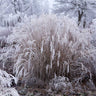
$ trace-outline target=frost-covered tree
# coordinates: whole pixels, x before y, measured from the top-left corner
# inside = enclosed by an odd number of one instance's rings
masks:
[[[10,2],[11,4],[14,9],[14,13],[17,14],[19,12],[17,11],[22,12],[23,4],[23,0],[10,0],[9,4]]]
[[[25,4],[26,9],[23,10],[26,12],[23,12],[29,14],[27,15],[31,15],[35,14],[39,15],[41,11],[40,5],[40,1],[39,3],[40,0],[28,0],[30,1],[26,0],[25,3],[26,1],[26,6]]]
[[[2,13],[7,14],[14,13],[12,14],[17,14],[19,12],[29,15],[31,15],[36,14],[36,15],[40,14],[44,12],[47,12],[48,14],[49,7],[48,9],[49,4],[48,6],[49,3],[48,2],[50,1],[46,0],[6,0],[8,1],[4,0],[0,0],[0,10],[2,10],[0,14],[2,15]]]
[[[96,17],[96,10],[95,12],[96,8],[96,0],[54,0],[56,1],[56,5],[55,3],[56,8],[54,10],[55,14],[56,13],[68,14],[66,15],[77,17],[78,25],[83,26],[81,27],[86,27],[87,26],[91,23],[92,19]]]
[[[7,26],[5,27],[11,26],[15,26],[19,21],[20,23],[25,15],[26,15],[28,16],[36,14],[34,15],[40,15],[44,13],[49,13],[49,4],[48,2],[50,1],[46,0],[0,0],[0,10],[2,10],[0,13],[0,22],[1,20],[0,25],[3,26]],[[23,14],[23,18],[22,16]]]
[[[49,1],[47,0],[42,0],[41,5],[41,9],[42,13],[46,13],[44,14],[49,13],[50,9]]]

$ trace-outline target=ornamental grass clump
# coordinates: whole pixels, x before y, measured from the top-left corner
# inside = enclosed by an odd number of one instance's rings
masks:
[[[14,72],[18,78],[30,78],[35,77],[40,79],[44,81],[47,81],[53,78],[55,77],[53,76],[61,76],[70,77],[71,72],[70,69],[73,65],[76,66],[78,65],[78,59],[85,56],[89,53],[90,39],[88,36],[84,35],[85,33],[79,30],[77,25],[74,20],[71,19],[66,16],[62,17],[58,17],[54,15],[43,15],[39,17],[34,17],[26,20],[26,23],[21,24],[21,26],[19,27],[14,28],[13,33],[7,38],[8,43],[13,44],[16,49],[16,50],[14,53]],[[86,69],[83,65],[83,63],[79,63],[82,73],[86,71]]]

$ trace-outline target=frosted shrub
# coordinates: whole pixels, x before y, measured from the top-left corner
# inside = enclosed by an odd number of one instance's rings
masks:
[[[14,15],[15,14],[9,14],[1,16],[0,17],[0,21],[1,21],[0,25],[4,27],[13,27],[17,24],[21,22],[23,17],[23,14],[22,14],[18,12],[18,13]]]
[[[19,96],[18,92],[13,88],[0,88],[0,96]]]
[[[93,40],[91,41],[92,45],[96,47],[96,19],[93,19],[93,21],[91,25],[90,24],[90,28],[92,35]]]
[[[95,28],[96,24],[96,19],[93,19],[92,23],[90,25],[91,31],[94,33],[96,33],[96,26]]]
[[[13,34],[10,35],[7,40],[8,40],[9,43],[14,44],[16,44],[13,46],[19,46],[17,47],[16,47],[16,51],[14,54],[14,63],[15,61],[14,67],[14,71],[17,77],[22,78],[36,77],[41,79],[45,81],[50,79],[54,77],[55,75],[58,76],[65,76],[69,77],[71,73],[70,70],[71,65],[73,65],[78,64],[77,60],[84,56],[86,56],[89,51],[88,50],[89,43],[90,37],[83,35],[86,34],[79,30],[75,22],[69,18],[65,16],[66,17],[58,17],[54,15],[47,15],[49,16],[44,15],[40,17],[39,18],[35,17],[30,19],[19,27],[15,28]],[[82,69],[82,63],[80,63],[81,68],[82,72],[87,68],[83,67]]]
[[[72,88],[73,90],[72,85],[69,80],[68,78],[61,76],[63,77],[58,76],[60,77],[56,77],[52,79],[49,85],[51,86],[51,90],[55,91],[54,90],[57,92],[60,92],[61,91],[65,93],[67,89],[69,91],[70,89],[70,92]]]
[[[7,43],[7,39],[6,38],[8,37],[2,36],[0,38],[0,69],[4,70],[9,73],[12,74],[13,74],[13,69],[14,61],[13,57],[14,59],[14,55],[15,49],[13,44],[11,47],[11,45]]]
[[[17,82],[16,78],[10,74],[9,75],[6,71],[0,70],[0,88],[3,87],[11,87],[12,86],[12,82],[16,84]]]
[[[11,28],[0,27],[0,38],[5,36],[6,37],[11,34]]]

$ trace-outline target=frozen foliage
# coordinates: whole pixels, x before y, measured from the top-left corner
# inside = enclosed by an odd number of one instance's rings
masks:
[[[93,19],[93,20],[91,24],[89,29],[91,33],[92,39],[91,44],[92,42],[92,45],[96,47],[96,19]]]
[[[1,16],[0,17],[0,21],[1,21],[0,25],[4,27],[13,27],[17,24],[21,22],[24,16],[22,16],[24,15],[19,13],[19,11],[17,14],[13,15],[14,14],[9,14]]]
[[[11,34],[11,29],[10,28],[0,27],[0,40],[2,38],[4,40],[4,38],[6,39],[5,37],[6,37]],[[4,37],[4,38],[3,38]]]
[[[64,93],[69,90],[69,91],[73,91],[70,89],[72,89],[72,85],[68,78],[64,77],[59,77],[61,76],[57,77],[51,80],[50,85],[52,91],[56,91],[57,93],[60,92],[64,92]]]
[[[1,9],[0,16],[0,26],[5,27],[13,27],[17,25],[18,23],[22,22],[23,19],[24,21],[24,16],[28,15],[27,16],[33,15],[36,14],[34,15],[48,14],[50,10],[49,5],[49,0],[6,0],[8,1],[4,0],[0,0],[0,11]]]
[[[79,25],[82,27],[82,26],[85,27],[87,26],[88,27],[92,21],[92,18],[93,20],[96,16],[96,6],[95,8],[96,4],[96,0],[54,0],[57,2],[54,7],[55,13],[66,14],[72,17],[72,16],[77,18],[78,24]]]
[[[13,88],[0,88],[0,96],[19,96],[18,92]]]
[[[77,71],[75,70],[70,70],[70,66],[72,68],[74,68],[75,64],[78,68],[78,63],[80,66],[81,73],[82,74],[76,75],[80,77],[83,73],[85,74],[87,71],[86,67],[83,67],[83,62],[79,63],[80,58],[84,58],[83,57],[87,58],[88,56],[91,57],[92,53],[90,50],[93,50],[89,48],[91,48],[90,41],[90,32],[88,35],[87,33],[82,31],[83,30],[79,30],[75,22],[71,19],[67,17],[58,17],[54,15],[44,15],[40,17],[39,18],[35,17],[28,20],[22,25],[20,27],[14,28],[14,32],[9,36],[7,40],[11,45],[14,44],[16,51],[15,53],[14,51],[14,63],[15,61],[14,68],[14,72],[18,78],[25,78],[36,77],[45,81],[50,79],[54,77],[54,75],[59,76],[67,76],[70,80],[70,73],[72,76],[71,72]],[[74,74],[73,79],[77,77]]]
[[[95,39],[96,29],[95,25],[96,27],[96,19],[93,19],[91,26],[90,24],[90,29],[93,34],[93,39]]]
[[[0,70],[0,87],[11,87],[13,82],[14,83],[16,84],[17,82],[16,78],[10,74],[9,74],[6,72],[2,70]]]
[[[13,58],[12,60],[14,51],[15,49],[13,44],[11,47],[11,45],[7,43],[7,39],[6,39],[9,34],[9,31],[7,34],[7,31],[1,31],[2,33],[0,35],[1,35],[0,38],[0,69],[4,70],[11,74],[13,74],[13,67],[14,61]],[[3,34],[3,32],[4,32],[4,33]]]
[[[12,56],[12,52],[14,48],[11,47],[13,46],[9,46],[9,43],[8,45],[6,38],[9,37],[7,36],[11,34],[11,29],[10,28],[6,28],[0,27],[0,96],[19,96],[19,95],[15,89],[14,88],[10,88],[8,87],[12,87],[16,85],[17,83],[17,79],[12,75],[8,73],[13,73],[13,72],[12,69],[13,71],[12,65],[13,67],[13,60],[11,60]],[[6,71],[3,71],[4,70]]]
[[[32,14],[40,15],[42,13],[49,13],[50,8],[49,7],[49,0],[6,0],[8,1],[4,0],[0,0],[0,10],[2,10],[2,13],[1,11],[0,16],[4,15],[5,14],[12,14],[10,13],[15,14],[19,13],[17,12],[23,13],[29,15],[34,15]]]

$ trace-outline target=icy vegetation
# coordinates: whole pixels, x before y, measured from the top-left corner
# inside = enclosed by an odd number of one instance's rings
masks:
[[[58,76],[60,77],[56,77],[52,79],[50,84],[51,88],[51,90],[55,91],[54,90],[56,91],[54,92],[58,92],[61,91],[65,93],[67,89],[68,90],[71,92],[73,88],[72,89],[72,84],[70,82],[68,78],[61,76],[63,77]]]
[[[90,26],[90,24],[91,24],[93,19],[96,18],[96,13],[95,9],[96,11],[95,5],[96,7],[96,0],[54,0],[56,1],[54,5],[54,9],[53,7],[54,11],[54,13],[66,15],[69,15],[71,17],[76,17],[76,19],[78,23],[78,25],[81,27],[85,27],[83,28]]]
[[[0,88],[0,96],[19,96],[18,92],[13,88]]]
[[[7,72],[0,70],[0,87],[11,87],[13,82],[16,84],[17,82],[16,78],[10,74],[7,73]]]
[[[10,74],[9,74],[6,72],[2,70],[0,70],[0,96],[19,96],[18,92],[13,88],[6,88],[8,87],[12,87],[13,84],[17,84],[17,79],[13,76]]]
[[[76,89],[79,84],[80,86],[80,83],[88,82],[92,85],[89,86],[93,85],[92,76],[92,71],[95,66],[96,68],[95,62],[95,47],[91,44],[92,36],[91,38],[91,33],[89,29],[80,30],[74,20],[71,19],[66,16],[62,17],[58,17],[54,15],[43,15],[38,18],[39,17],[33,17],[24,21],[26,22],[19,26],[14,28],[12,34],[8,36],[7,41],[8,45],[9,44],[15,48],[14,52],[13,53],[12,59],[14,59],[14,62],[13,71],[16,77],[21,80],[25,80],[26,81],[29,77],[29,79],[34,77],[44,81],[45,82],[49,81],[50,80],[55,77],[62,76],[63,76],[67,77],[72,84],[75,83],[74,87],[75,85]],[[87,77],[87,82],[86,80]],[[91,61],[92,59],[92,63]]]
[[[75,21],[66,16],[61,16],[59,17],[55,15],[43,15],[38,17],[36,16],[30,16],[29,18],[25,18],[25,20],[17,26],[13,28],[4,29],[1,30],[1,34],[0,43],[0,68],[2,69],[0,73],[0,85],[4,87],[9,87],[16,86],[17,82],[21,82],[22,86],[31,87],[38,86],[43,88],[44,87],[45,88],[47,82],[47,86],[49,86],[50,90],[54,92],[62,92],[64,93],[69,91],[72,92],[76,91],[91,90],[95,89],[96,83],[95,84],[96,77],[95,72],[96,74],[96,63],[95,65],[96,60],[95,55],[96,57],[96,50],[93,42],[94,38],[93,35],[96,31],[94,25],[95,27],[95,20],[92,26],[90,28],[82,29],[79,28]],[[7,34],[8,29],[10,33],[10,35],[7,35]],[[2,32],[5,32],[4,35]],[[8,73],[4,72],[7,71]]]
[[[82,92],[96,90],[96,33],[96,14],[95,9],[96,1],[92,0],[93,1],[87,0],[53,0],[52,2],[49,0],[0,0],[0,10],[3,10],[0,14],[0,96],[19,96],[18,92],[22,90],[24,91],[26,96],[35,88],[47,90],[46,92],[61,93],[67,94],[69,92],[73,93],[76,92]],[[49,9],[53,7],[54,10]],[[53,12],[56,14],[49,14]],[[36,94],[31,96],[37,96]],[[51,96],[55,96],[54,94]],[[60,14],[60,16],[57,15]]]
[[[54,15],[47,16],[45,15],[38,18],[34,18],[29,21],[27,21],[27,23],[22,25],[22,26],[15,28],[13,32],[8,38],[8,43],[14,44],[13,43],[15,42],[18,49],[15,51],[17,51],[15,55],[15,61],[14,70],[17,76],[22,77],[28,76],[26,75],[29,74],[33,76],[36,76],[44,80],[49,78],[53,78],[55,74],[58,75],[64,75],[66,70],[66,74],[69,73],[69,69],[70,63],[77,60],[81,57],[87,55],[86,53],[85,55],[85,51],[89,53],[89,52],[84,49],[87,49],[88,51],[88,47],[89,43],[86,37],[82,34],[85,34],[81,32],[80,31],[74,21],[73,21],[67,17],[65,17],[59,18]],[[47,78],[45,77],[48,76]],[[89,37],[88,39],[90,39]],[[65,71],[64,69],[65,67]],[[30,74],[31,73],[33,74]]]

